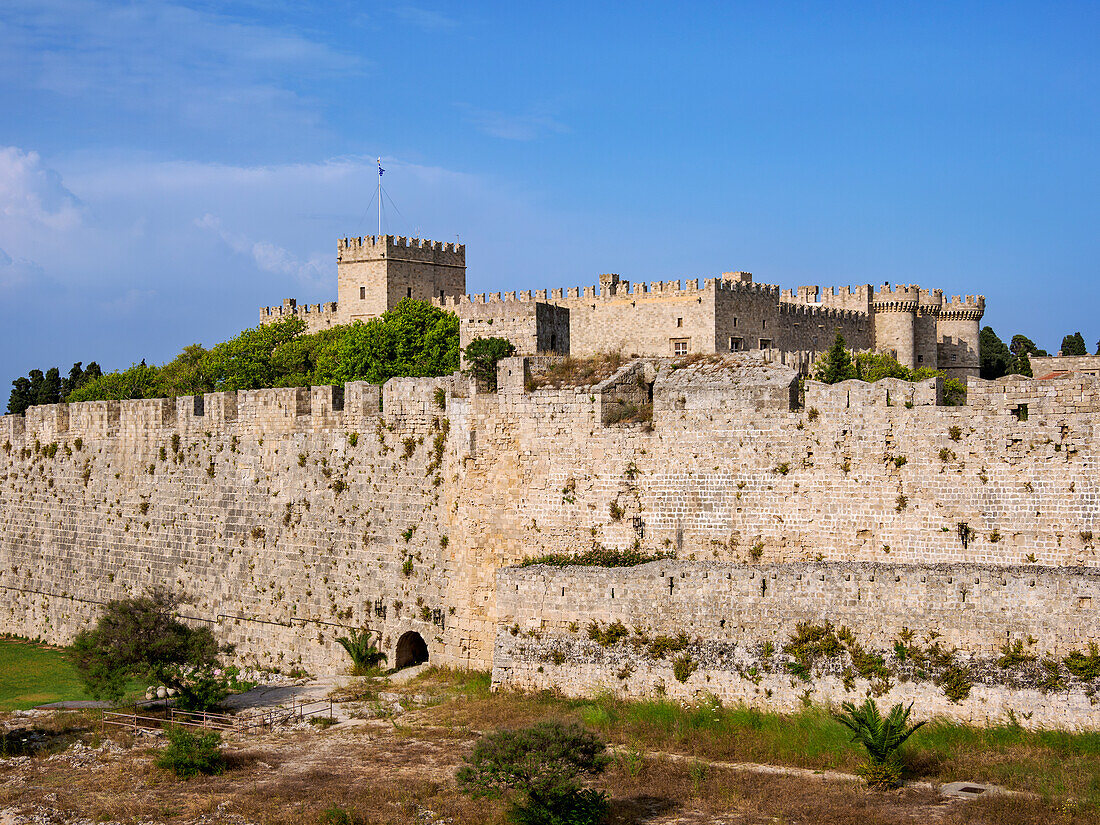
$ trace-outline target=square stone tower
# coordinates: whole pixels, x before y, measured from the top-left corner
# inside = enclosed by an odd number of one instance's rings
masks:
[[[346,238],[338,240],[338,323],[345,323],[377,317],[406,298],[429,301],[464,295],[466,267],[464,245],[386,235],[379,237]]]

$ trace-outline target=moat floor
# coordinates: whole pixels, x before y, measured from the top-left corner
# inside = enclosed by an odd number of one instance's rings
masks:
[[[220,776],[179,781],[153,764],[163,740],[160,735],[101,732],[93,712],[8,716],[5,727],[39,728],[39,754],[0,759],[0,823],[230,823],[414,823],[418,825],[505,823],[503,803],[471,800],[457,791],[452,777],[477,738],[477,730],[530,722],[535,718],[562,718],[567,702],[546,697],[487,695],[483,682],[430,673],[401,685],[378,680],[349,683],[334,693],[344,722],[325,728],[302,722],[275,731],[227,742],[229,770]],[[698,823],[941,823],[1100,822],[1092,809],[1030,795],[999,796],[970,801],[946,798],[934,782],[923,780],[891,793],[870,791],[845,771],[737,766],[701,755],[647,747],[647,741],[616,742],[610,769],[595,783],[612,798],[611,823],[693,824]]]

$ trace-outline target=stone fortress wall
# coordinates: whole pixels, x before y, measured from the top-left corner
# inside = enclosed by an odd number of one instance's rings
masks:
[[[751,272],[726,272],[722,277],[633,284],[614,274],[601,275],[598,285],[561,289],[466,295],[465,246],[397,236],[368,236],[337,241],[338,301],[301,307],[291,298],[280,306],[260,309],[261,324],[291,316],[302,317],[310,331],[377,317],[406,297],[429,301],[460,316],[461,347],[477,336],[506,337],[521,355],[562,354],[584,357],[611,351],[640,356],[669,356],[749,350],[821,353],[840,331],[851,348],[893,352],[904,366],[942,369],[949,378],[978,377],[978,324],[984,312],[983,296],[945,298],[941,290],[925,290],[913,285],[856,286],[837,290],[805,285],[793,291],[754,282]]]
[[[904,626],[935,630],[977,655],[1026,630],[1043,652],[1063,652],[1094,640],[1097,568],[1099,382],[1089,376],[971,382],[968,407],[939,407],[940,381],[808,384],[798,405],[794,369],[746,353],[690,358],[677,368],[667,359],[642,359],[592,386],[530,387],[552,359],[508,359],[500,364],[500,392],[481,395],[464,378],[394,379],[381,388],[355,382],[343,388],[275,389],[160,400],[52,405],[0,420],[0,630],[62,643],[93,619],[100,604],[161,583],[193,598],[187,615],[210,625],[247,660],[328,671],[346,663],[334,637],[364,625],[374,629],[395,664],[404,633],[420,634],[434,663],[494,669],[499,684],[533,685],[550,678],[575,691],[608,684],[630,690],[706,691],[785,706],[804,690],[776,676],[755,695],[730,676],[732,666],[717,658],[684,686],[653,665],[652,679],[619,684],[608,662],[571,649],[560,667],[514,625],[568,642],[562,623],[632,617],[642,626],[683,630],[729,646],[782,634],[796,620],[834,619],[879,642]],[[596,546],[676,552],[677,561],[627,571],[502,569],[543,553],[581,553]],[[1045,719],[1084,725],[1089,699],[1077,689],[1043,699]],[[652,423],[616,424],[616,408],[652,401]],[[1013,707],[1021,695],[982,685],[983,709]],[[767,580],[770,594],[806,592],[783,602],[743,601]],[[995,718],[968,701],[943,710],[960,718]],[[665,599],[669,577],[689,583],[682,601]],[[561,588],[576,598],[553,602]],[[730,599],[743,604],[733,622]]]

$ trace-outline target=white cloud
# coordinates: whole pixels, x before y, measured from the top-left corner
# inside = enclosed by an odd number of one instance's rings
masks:
[[[236,137],[248,127],[258,132],[292,126],[318,129],[321,119],[313,101],[301,93],[302,81],[343,77],[361,72],[367,63],[358,56],[338,50],[291,29],[249,21],[234,15],[168,2],[119,3],[108,0],[6,0],[0,7],[0,75],[7,86],[22,86],[27,94],[47,92],[80,106],[129,112],[137,125],[146,119],[160,129],[166,120],[209,131],[231,130]]]
[[[231,232],[225,229],[220,218],[208,213],[201,218],[195,220],[195,226],[215,232],[230,249],[239,254],[249,255],[261,271],[292,276],[304,284],[311,285],[324,281],[332,266],[330,258],[316,254],[304,263],[286,249],[266,241],[252,241],[243,234]]]
[[[545,134],[562,134],[570,132],[569,127],[548,114],[535,112],[523,114],[514,114],[474,107],[467,104],[457,104],[459,108],[465,112],[467,121],[471,123],[480,131],[490,136],[508,140],[525,141],[533,140]]]
[[[58,172],[43,165],[40,156],[35,152],[24,152],[17,146],[0,147],[0,216],[9,221],[15,221],[44,226],[56,230],[68,230],[79,224],[81,219],[81,203],[71,191],[65,187]]]

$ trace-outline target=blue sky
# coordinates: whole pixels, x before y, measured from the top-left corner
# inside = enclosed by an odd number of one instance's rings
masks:
[[[1006,339],[1018,331],[1055,350],[1066,332],[1081,330],[1091,348],[1100,335],[1100,206],[1100,5],[1093,3],[418,3],[145,2],[133,4],[72,0],[5,0],[0,6],[0,252],[0,387],[27,370],[96,359],[106,368],[166,360],[192,341],[210,345],[256,323],[258,307],[293,296],[306,303],[335,299],[335,240],[373,231],[374,157],[382,155],[391,198],[385,231],[467,243],[469,291],[585,285],[607,270],[643,281],[708,276],[741,268],[780,285],[913,283],[987,297],[986,321]]]

